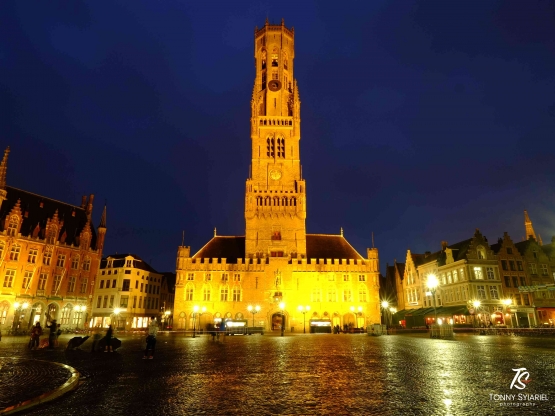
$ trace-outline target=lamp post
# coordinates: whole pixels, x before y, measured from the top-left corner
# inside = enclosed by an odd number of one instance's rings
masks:
[[[119,314],[120,314],[122,310],[119,308],[115,308],[114,310],[115,320],[116,324],[114,329],[117,329],[119,324]]]
[[[165,310],[164,315],[165,315],[166,329],[169,328],[169,322],[171,311],[169,310]]]
[[[436,290],[439,285],[439,282],[437,278],[434,274],[429,274],[427,280],[427,287],[429,290],[431,294],[433,299],[434,317],[434,323],[437,323],[437,319],[436,302],[435,294]]]
[[[196,317],[199,310],[199,306],[195,305],[193,308],[193,333],[192,338],[195,338],[196,336]]]
[[[254,319],[254,315],[260,311],[261,307],[258,305],[254,306],[250,305],[247,308],[247,310],[252,314],[253,322],[253,331],[254,329],[255,323]]]
[[[25,312],[24,312],[30,304],[28,302],[24,302],[22,305],[20,302],[14,302],[15,313],[12,328],[15,329],[19,324],[21,320],[21,316],[23,316]],[[17,315],[17,321],[15,318]]]
[[[507,324],[506,320],[506,316],[508,315],[511,322],[511,327],[513,326],[512,324],[512,320],[510,315],[507,311],[509,307],[512,303],[512,299],[508,298],[503,300],[504,308],[504,321],[505,325]]]
[[[389,310],[386,308],[389,308],[389,302],[386,300],[382,300],[382,308],[384,312],[384,324],[388,325],[387,324],[389,320],[386,314],[387,314]]]
[[[198,327],[199,333],[201,333],[202,335],[203,329],[202,331],[201,323],[202,315],[206,313],[206,307],[203,306],[200,310],[199,317],[199,323]]]
[[[279,305],[279,306],[281,310],[281,319],[282,317],[281,324],[281,336],[284,336],[284,313],[285,303],[281,302]]]
[[[472,303],[473,306],[475,311],[474,315],[476,318],[476,315],[481,305],[481,302],[478,300],[474,300]],[[477,327],[478,325],[478,323],[476,322],[475,321]],[[476,321],[476,319],[474,320]]]
[[[394,307],[389,307],[390,317],[390,324],[392,327],[392,315],[396,313],[397,311],[398,310]]]
[[[306,325],[305,327],[306,322],[305,321],[306,313],[310,311],[310,306],[306,305],[308,306],[298,306],[298,310],[303,314],[303,334],[306,334]]]

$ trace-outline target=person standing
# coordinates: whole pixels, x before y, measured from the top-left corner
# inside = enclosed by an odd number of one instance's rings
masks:
[[[105,338],[106,340],[106,346],[104,352],[113,352],[111,343],[113,335],[113,332],[112,325],[109,325]]]
[[[147,343],[143,359],[153,359],[154,357],[155,348],[156,342],[156,338],[159,327],[157,322],[156,317],[152,317],[149,327],[147,339]]]
[[[37,322],[35,326],[32,328],[31,335],[31,340],[29,348],[32,349],[37,349],[39,345],[40,336],[41,336],[43,332],[41,327],[40,322]]]
[[[49,347],[50,349],[54,349],[56,341],[57,341],[57,335],[58,327],[56,319],[53,319],[50,324],[49,326],[47,321],[47,323],[46,328],[50,329],[48,341],[49,341]]]

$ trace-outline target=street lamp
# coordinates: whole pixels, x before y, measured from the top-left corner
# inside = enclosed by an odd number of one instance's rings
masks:
[[[116,324],[114,329],[117,329],[119,325],[119,315],[122,311],[123,310],[119,308],[115,308],[114,311],[115,316],[115,320]]]
[[[253,316],[253,331],[254,329],[255,323],[254,319],[254,315],[260,311],[261,307],[258,305],[257,305],[254,307],[251,305],[250,304],[247,308],[247,309]]]
[[[195,338],[196,336],[196,317],[199,310],[199,306],[195,305],[193,308],[193,333],[192,337]]]
[[[436,290],[439,285],[439,282],[437,278],[434,274],[429,274],[427,280],[427,287],[429,290],[431,294],[433,299],[434,317],[434,322],[438,322],[437,321],[436,300],[435,295]]]
[[[285,303],[281,302],[279,305],[279,306],[281,310],[281,336],[284,336],[284,313]]]
[[[474,315],[476,318],[476,313],[477,313],[481,305],[481,302],[478,300],[474,300],[472,303],[473,306],[475,310]],[[475,323],[478,324],[477,322]],[[479,325],[475,325],[477,326]]]
[[[166,309],[164,313],[165,317],[166,328],[169,328],[169,322],[171,311]]]
[[[390,324],[392,327],[392,315],[396,313],[397,311],[398,310],[394,307],[389,307],[390,315]]]
[[[303,333],[306,334],[306,330],[305,321],[306,313],[310,311],[310,306],[306,305],[308,306],[298,306],[298,310],[303,314]]]
[[[26,310],[29,305],[28,301],[22,304],[19,302],[14,302],[14,306],[16,313],[16,315],[14,315],[14,319],[12,327],[15,329],[17,324],[18,325],[20,324],[21,318],[25,313],[25,308]],[[16,322],[15,316],[17,316],[17,320]]]
[[[512,323],[512,318],[511,320],[510,315],[507,311],[508,307],[512,304],[512,299],[508,298],[503,300],[503,304],[505,305],[504,312],[505,313],[504,318],[504,322],[506,325],[506,316],[508,315],[510,319],[511,323],[511,327],[513,326]]]
[[[387,326],[389,320],[387,314],[389,310],[389,302],[385,300],[381,302],[381,305],[384,312],[384,322]]]

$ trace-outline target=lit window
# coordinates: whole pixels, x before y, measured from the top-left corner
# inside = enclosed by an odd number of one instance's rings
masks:
[[[241,289],[239,288],[234,288],[233,291],[233,301],[236,302],[241,301]]]
[[[30,285],[33,273],[34,272],[28,271],[27,270],[24,274],[23,282],[22,283],[22,289],[28,289]]]
[[[46,288],[46,287],[48,276],[46,273],[41,273],[39,277],[38,288],[38,290],[45,290]]]
[[[16,272],[17,271],[13,269],[8,269],[6,272],[3,287],[8,288],[9,288],[13,287],[13,283],[15,276]]]
[[[38,250],[33,248],[29,250],[28,259],[28,263],[35,264],[37,259],[38,251]]]
[[[203,301],[210,301],[211,296],[211,292],[210,288],[204,288],[203,291]]]
[[[72,262],[71,267],[72,269],[77,270],[79,265],[79,256],[76,256],[72,258]]]
[[[220,301],[228,301],[228,294],[229,290],[227,286],[225,286],[221,288],[220,295]]]
[[[474,271],[475,279],[479,280],[483,280],[484,277],[482,272],[482,268],[480,267],[474,267]]]
[[[62,254],[58,255],[57,263],[57,267],[64,267],[65,263],[66,256]]]
[[[366,276],[364,275],[359,275],[359,281],[361,282],[365,282],[366,280]]]
[[[478,299],[483,300],[487,299],[486,298],[485,286],[480,285],[478,286],[477,287]]]
[[[498,291],[496,286],[490,286],[490,293],[491,299],[499,299]]]
[[[191,281],[194,280],[194,273],[189,273],[187,277],[187,280]]]
[[[18,261],[19,260],[20,250],[20,246],[18,245],[13,245],[11,250],[10,253],[10,260],[14,261]]]
[[[486,269],[487,273],[487,279],[490,280],[494,280],[495,278],[495,276],[493,268],[489,267]]]

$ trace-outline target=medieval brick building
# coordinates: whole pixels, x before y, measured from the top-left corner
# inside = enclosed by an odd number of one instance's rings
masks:
[[[90,309],[95,277],[100,264],[106,231],[106,206],[97,231],[92,225],[92,216],[94,195],[84,196],[80,205],[73,205],[6,185],[6,179],[9,148],[5,151],[0,167],[0,274],[1,278],[0,305],[0,325],[2,329],[25,331],[36,322],[45,323],[47,313],[63,327],[83,326],[87,321]]]

